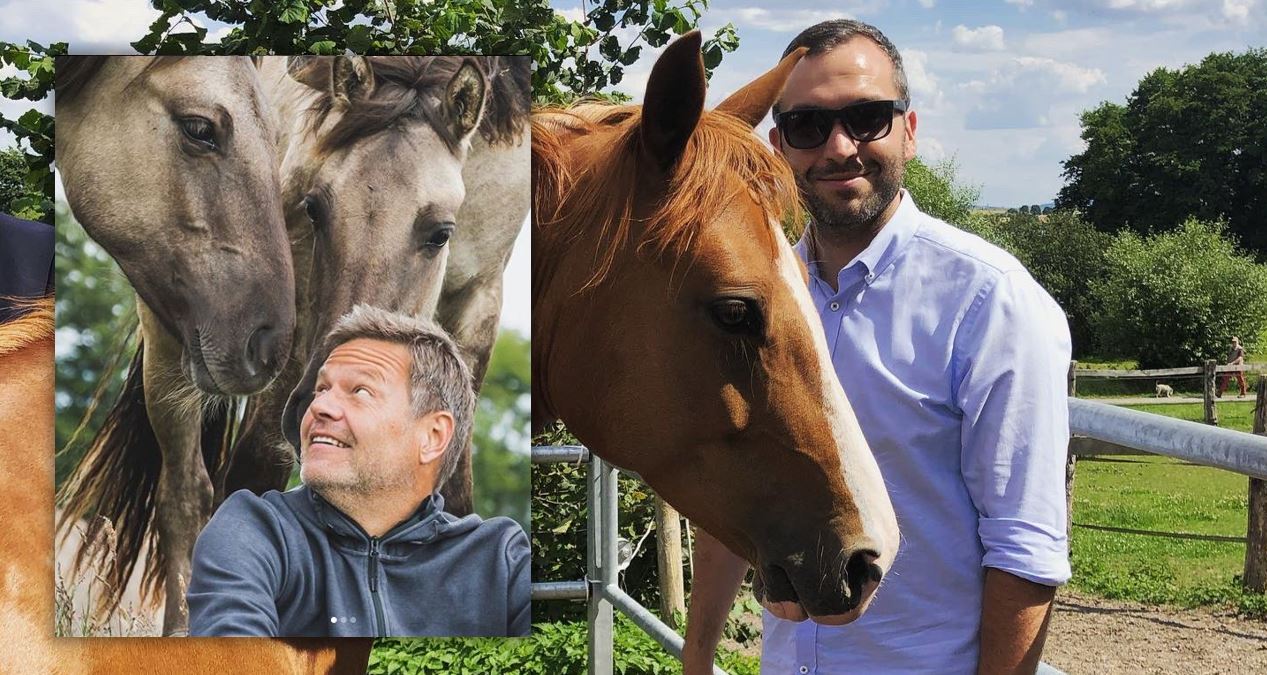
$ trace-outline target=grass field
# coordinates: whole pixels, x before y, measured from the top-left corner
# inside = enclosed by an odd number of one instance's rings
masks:
[[[1246,532],[1248,479],[1242,475],[1155,456],[1128,456],[1079,460],[1075,488],[1074,522],[1163,532],[1242,536]],[[1075,527],[1072,536],[1073,587],[1107,597],[1190,606],[1207,605],[1232,607],[1247,615],[1267,619],[1267,597],[1242,593],[1238,580],[1244,565],[1244,543],[1186,540],[1096,531]],[[1217,404],[1221,427],[1250,431],[1253,403],[1233,400]],[[1201,404],[1131,406],[1137,410],[1197,421],[1202,419]]]

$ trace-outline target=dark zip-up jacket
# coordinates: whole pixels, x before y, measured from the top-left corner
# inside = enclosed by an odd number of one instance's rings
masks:
[[[18,312],[13,301],[17,299],[41,297],[53,292],[54,228],[44,223],[21,220],[0,212],[0,323],[9,321],[17,317]]]
[[[187,595],[191,636],[353,637],[358,636],[525,636],[530,632],[530,552],[525,532],[511,519],[500,517],[483,520],[477,514],[459,518],[443,511],[443,500],[437,493],[426,499],[415,514],[380,537],[370,537],[362,527],[305,486],[282,493],[271,490],[260,497],[244,489],[235,493],[219,508],[197,540]]]

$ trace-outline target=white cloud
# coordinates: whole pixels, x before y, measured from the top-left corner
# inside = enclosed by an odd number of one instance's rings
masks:
[[[1070,98],[1089,93],[1093,87],[1105,84],[1106,78],[1103,71],[1043,57],[1017,57],[985,79],[971,80],[959,86],[960,92],[974,103],[965,116],[965,124],[967,129],[1015,129],[1050,126],[1065,118],[1064,106],[1068,104]]]
[[[147,0],[46,0],[40,3],[11,0],[7,2],[0,1],[0,16],[4,16],[4,26],[0,30],[0,38],[20,41],[27,38],[42,42],[65,41],[71,43],[74,53],[97,52],[132,52],[129,43],[145,35],[149,26],[160,14]]]
[[[935,0],[918,0],[919,4],[926,9],[932,9],[935,5]]]
[[[563,9],[555,9],[555,13],[570,21],[581,22],[585,19],[585,12],[583,8],[579,6],[576,7]]]
[[[1023,9],[1025,8],[1032,7],[1034,3],[1034,0],[1005,0],[1007,4],[1017,5]]]
[[[861,2],[834,3],[843,8],[835,10],[795,9],[779,9],[773,10],[761,7],[744,7],[713,12],[715,14],[722,14],[726,20],[734,22],[737,26],[741,26],[777,32],[798,32],[812,25],[827,20],[857,17],[864,14],[875,13],[888,3],[876,0]]]
[[[957,25],[952,30],[952,39],[956,47],[971,51],[1000,51],[1005,49],[1003,28],[996,25],[986,25],[974,29],[970,29],[963,25]]]
[[[1250,11],[1256,4],[1255,0],[1223,0],[1222,5],[1222,13],[1224,17],[1230,21],[1246,21],[1249,17]]]
[[[919,50],[909,49],[900,51],[912,99],[919,110],[938,109],[944,104],[944,94],[937,77],[928,70],[928,54]]]

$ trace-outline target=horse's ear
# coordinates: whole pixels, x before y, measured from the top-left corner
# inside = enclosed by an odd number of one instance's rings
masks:
[[[691,31],[669,45],[657,60],[650,75],[644,99],[640,135],[643,148],[661,169],[668,169],[679,159],[703,112],[706,84],[704,68],[700,47],[701,37],[699,31]]]
[[[800,47],[783,58],[778,65],[731,95],[715,109],[720,112],[724,112],[739,118],[755,128],[769,112],[781,94],[787,79],[794,67],[809,50],[805,47]]]
[[[443,105],[451,126],[457,138],[465,138],[477,128],[483,116],[487,87],[487,79],[474,60],[466,59],[446,86],[446,93]]]
[[[375,85],[373,70],[367,58],[363,56],[349,53],[336,57],[332,67],[331,78],[331,92],[334,99],[337,103],[347,104],[352,101],[366,99],[373,92]]]
[[[331,74],[331,59],[315,56],[288,56],[287,61],[287,74],[291,79],[314,89],[324,92],[330,90]]]

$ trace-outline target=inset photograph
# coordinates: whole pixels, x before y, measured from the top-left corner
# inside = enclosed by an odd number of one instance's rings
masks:
[[[530,630],[528,302],[528,258],[530,62],[528,56],[364,57],[59,57],[56,76],[57,170],[57,514],[56,636],[525,636]]]

